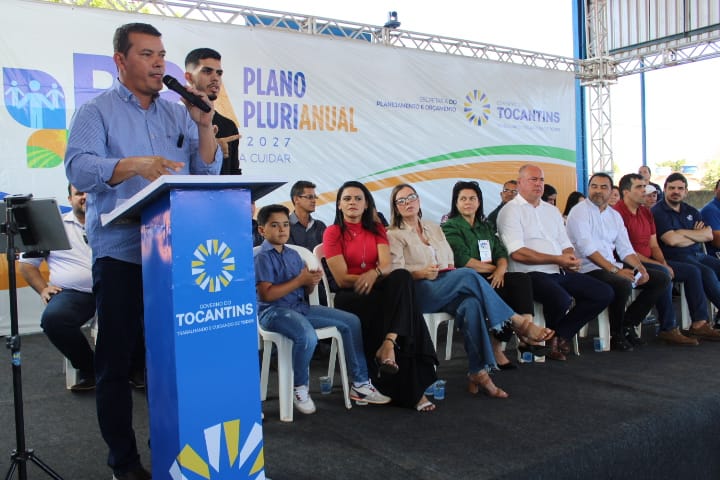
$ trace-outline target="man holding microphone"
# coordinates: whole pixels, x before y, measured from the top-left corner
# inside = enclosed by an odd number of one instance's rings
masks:
[[[70,182],[87,195],[86,230],[93,253],[93,292],[96,298],[99,334],[96,346],[97,412],[101,433],[109,448],[108,464],[117,480],[150,479],[150,474],[141,464],[132,427],[132,400],[129,380],[133,355],[136,349],[143,348],[143,295],[139,225],[120,222],[103,226],[100,217],[164,174],[219,174],[223,155],[216,142],[212,122],[214,110],[206,95],[192,88],[187,89],[210,107],[208,113],[184,100],[187,108],[160,98],[165,70],[165,50],[159,32],[150,24],[132,23],[117,28],[113,41],[114,53],[113,58],[118,70],[118,76],[112,87],[80,107],[71,123],[65,160],[66,173]]]

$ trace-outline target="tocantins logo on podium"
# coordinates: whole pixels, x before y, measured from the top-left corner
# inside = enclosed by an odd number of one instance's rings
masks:
[[[235,272],[235,259],[231,256],[232,250],[226,243],[216,239],[209,239],[197,246],[193,254],[195,258],[191,263],[192,273],[195,279],[195,283],[202,289],[214,293],[218,292],[227,287],[233,278],[231,272]]]
[[[203,458],[192,446],[186,444],[173,463],[169,471],[172,480],[209,479],[251,478],[255,480],[264,480],[264,448],[262,444],[262,428],[256,421],[241,446],[240,429],[240,420],[236,419],[217,424],[203,430],[205,443],[203,450],[207,452],[207,458]]]

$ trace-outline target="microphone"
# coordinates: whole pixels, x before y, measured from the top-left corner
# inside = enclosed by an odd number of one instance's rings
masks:
[[[202,98],[190,92],[173,77],[169,75],[165,75],[162,80],[167,87],[177,93],[186,100],[206,113],[211,111],[211,107],[206,103],[204,102]]]

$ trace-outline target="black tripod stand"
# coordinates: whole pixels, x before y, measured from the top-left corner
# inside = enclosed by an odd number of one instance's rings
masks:
[[[52,478],[58,480],[64,480],[59,475],[37,457],[32,449],[27,449],[25,441],[21,367],[22,362],[21,351],[21,342],[18,325],[16,272],[15,265],[16,255],[22,251],[39,251],[36,234],[43,230],[53,229],[50,238],[55,237],[55,243],[60,243],[53,248],[45,248],[45,250],[69,249],[67,237],[54,200],[43,200],[31,201],[31,195],[11,196],[4,198],[5,222],[2,226],[2,233],[8,238],[6,247],[9,281],[11,334],[6,340],[6,346],[11,352],[11,358],[13,379],[14,409],[16,433],[16,447],[11,454],[11,465],[4,480],[10,480],[17,469],[20,480],[27,480],[27,463],[32,462]],[[52,207],[62,232],[57,232],[57,222],[52,223]],[[42,218],[47,212],[50,204],[50,218]],[[16,246],[16,240],[20,240],[20,247]],[[63,236],[65,244],[61,244]],[[41,207],[38,203],[45,203]]]

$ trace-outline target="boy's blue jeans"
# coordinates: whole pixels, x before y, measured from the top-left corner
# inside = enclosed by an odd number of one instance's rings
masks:
[[[309,385],[309,365],[318,340],[314,329],[333,326],[337,327],[343,340],[347,366],[353,382],[365,382],[369,379],[366,362],[364,357],[360,321],[358,317],[351,313],[329,307],[310,305],[308,314],[304,315],[294,310],[288,308],[272,306],[260,313],[259,318],[260,325],[266,330],[282,334],[293,341],[293,355],[294,386]]]

